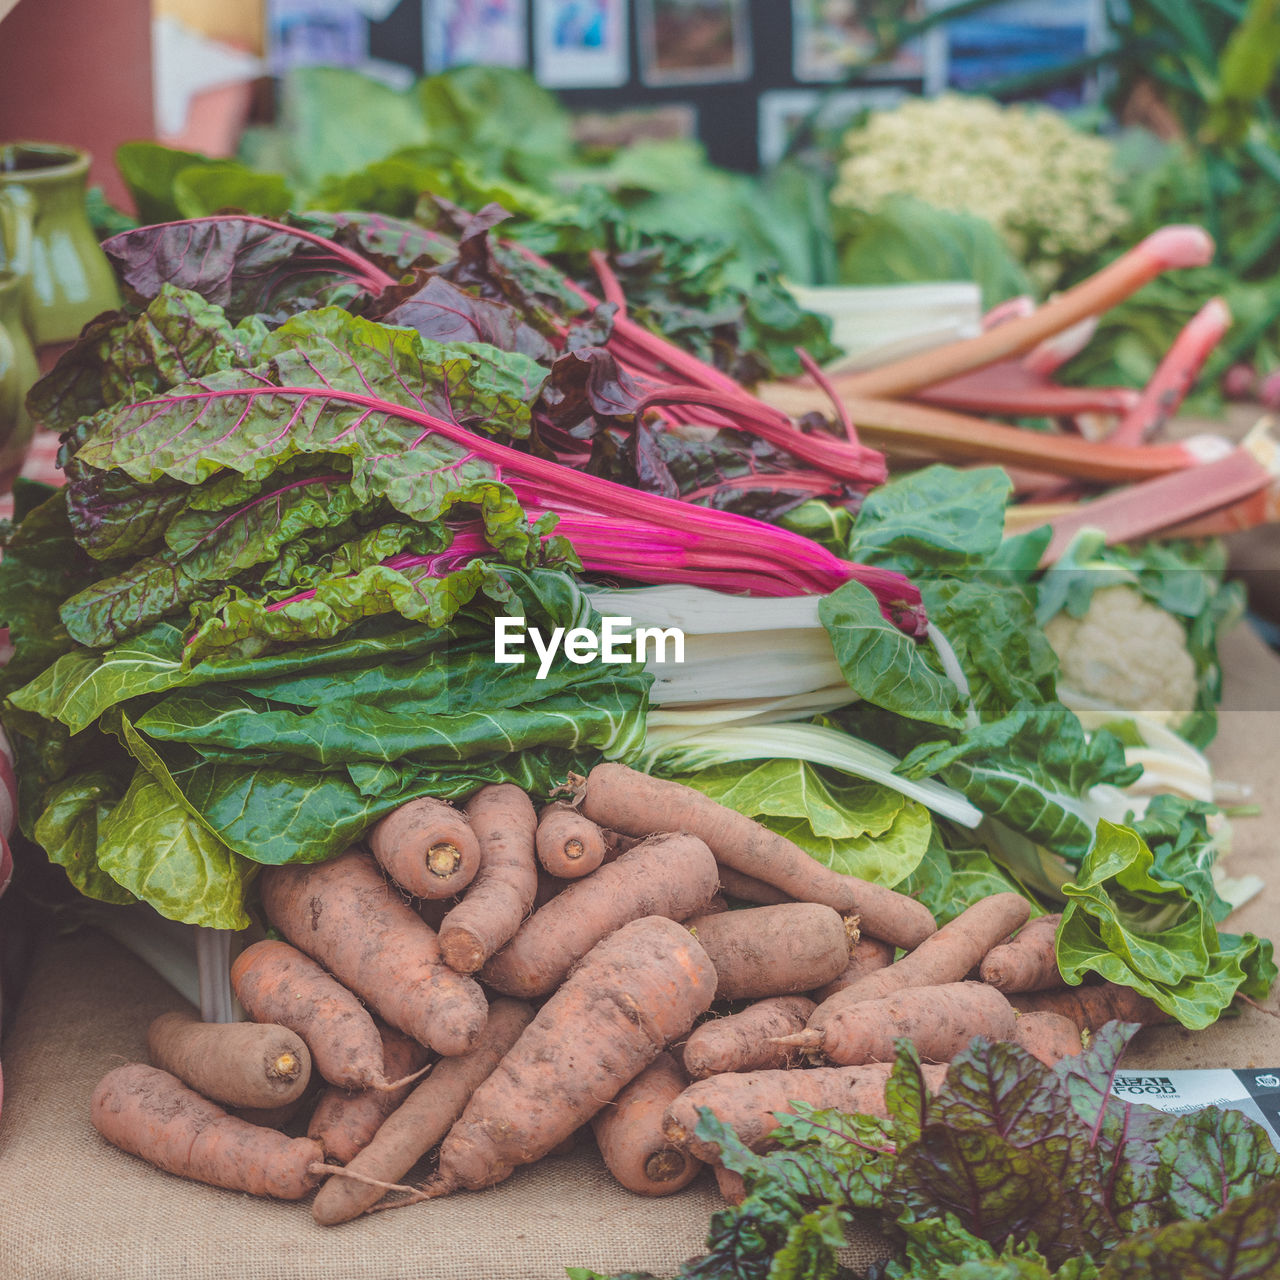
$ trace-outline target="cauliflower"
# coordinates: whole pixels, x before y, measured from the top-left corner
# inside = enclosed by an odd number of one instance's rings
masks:
[[[1091,254],[1127,224],[1128,216],[1118,201],[1112,172],[1114,149],[1110,141],[1083,133],[1050,108],[1024,105],[1005,106],[981,97],[945,94],[931,100],[911,99],[892,109],[873,112],[866,123],[848,131],[843,140],[845,154],[831,198],[833,205],[875,214],[892,194],[910,194],[936,207],[983,217],[992,223],[1041,288],[1053,287],[1070,257]]]
[[[1118,585],[1095,590],[1086,613],[1080,619],[1061,612],[1048,622],[1045,633],[1060,662],[1060,681],[1068,690],[1104,704],[1128,710],[1182,714],[1194,710],[1197,694],[1197,671],[1180,621],[1143,597],[1134,586]]]

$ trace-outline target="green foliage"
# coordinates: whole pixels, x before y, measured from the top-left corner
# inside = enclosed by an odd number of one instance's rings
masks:
[[[799,1103],[773,1134],[781,1148],[763,1156],[752,1153],[707,1110],[702,1113],[697,1136],[719,1145],[725,1166],[743,1177],[748,1195],[741,1205],[713,1215],[705,1254],[684,1264],[675,1280],[799,1280],[840,1274],[837,1252],[857,1213],[875,1212],[898,1252],[872,1272],[880,1280],[1162,1280],[1173,1273],[1203,1280],[1245,1280],[1271,1273],[1279,1256],[1274,1230],[1280,1162],[1264,1130],[1240,1114],[1211,1108],[1178,1117],[1114,1098],[1109,1091],[1111,1074],[1136,1026],[1109,1023],[1082,1054],[1051,1071],[1020,1047],[977,1039],[954,1060],[937,1095],[928,1095],[913,1048],[902,1040],[886,1094],[888,1119],[818,1111]],[[577,1280],[595,1273],[569,1270]]]

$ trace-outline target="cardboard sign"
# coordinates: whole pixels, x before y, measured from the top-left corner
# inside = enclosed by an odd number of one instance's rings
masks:
[[[1157,1071],[1118,1071],[1113,1080],[1112,1093],[1126,1101],[1143,1103],[1169,1113],[1186,1113],[1212,1105],[1241,1111],[1266,1129],[1274,1145],[1280,1150],[1280,1069],[1219,1069]]]

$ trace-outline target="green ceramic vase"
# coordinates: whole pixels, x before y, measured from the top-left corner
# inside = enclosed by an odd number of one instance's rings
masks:
[[[27,326],[37,347],[72,341],[89,318],[121,305],[113,272],[94,235],[84,207],[89,155],[75,148],[45,143],[16,142],[0,145],[0,266],[24,276],[24,304]]]
[[[25,408],[25,394],[38,377],[37,360],[23,321],[24,281],[16,272],[0,270],[0,492],[7,491],[20,470],[32,437],[34,425]]]

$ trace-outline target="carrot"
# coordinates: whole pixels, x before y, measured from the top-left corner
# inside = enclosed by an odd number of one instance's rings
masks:
[[[821,1003],[873,972],[887,967],[893,963],[895,951],[893,947],[863,933],[855,942],[847,965],[844,970],[828,983],[816,989],[813,993],[814,1000]]]
[[[175,1011],[159,1015],[148,1027],[148,1053],[155,1066],[177,1077],[206,1098],[231,1106],[271,1108],[294,1100],[307,1088],[312,1064],[306,1044],[293,1032],[280,1025],[243,1022],[233,1023],[203,1023],[192,1013]]]
[[[724,893],[730,897],[757,905],[774,905],[795,901],[791,895],[763,881],[737,871],[721,863],[720,868],[720,882]]]
[[[442,1055],[465,1052],[474,1045],[482,1029],[487,1007],[484,993],[473,980],[453,971],[441,961],[436,935],[387,883],[372,858],[357,849],[325,863],[265,867],[258,880],[266,916],[292,943],[320,963],[386,1021]]]
[[[442,1144],[438,1175],[425,1194],[435,1196],[459,1187],[477,1189],[499,1183],[519,1165],[537,1160],[589,1119],[647,1066],[666,1046],[687,1032],[697,1016],[708,1008],[714,995],[715,972],[705,953],[684,927],[663,917],[645,917],[622,926],[592,949],[545,1004],[489,1078],[477,1090]]]
[[[499,998],[493,1002],[483,1034],[475,1048],[465,1054],[439,1060],[430,1073],[386,1119],[368,1144],[346,1164],[346,1173],[385,1182],[396,1182],[444,1138],[481,1082],[489,1076],[532,1019],[534,1010],[528,1003]],[[333,1225],[353,1219],[373,1205],[383,1195],[383,1187],[339,1175],[331,1178],[318,1193],[313,1206],[313,1216],[320,1225]]]
[[[593,872],[603,861],[606,850],[606,840],[600,828],[568,802],[554,801],[543,808],[538,818],[536,848],[538,860],[548,873],[561,878],[575,879]]]
[[[1082,1031],[1097,1031],[1107,1022],[1113,1020],[1153,1025],[1169,1021],[1168,1016],[1152,1001],[1130,988],[1108,982],[1010,996],[1011,1005],[1020,1013],[1053,1012],[1068,1017]]]
[[[981,962],[980,977],[1006,994],[1047,989],[1061,986],[1062,980],[1056,959],[1055,940],[1057,927],[1061,919],[1060,912],[1031,919],[1010,942],[994,947]]]
[[[645,842],[585,878],[572,883],[525,922],[510,943],[488,961],[481,972],[482,980],[503,994],[525,998],[543,996],[555,990],[576,961],[604,937],[627,922],[649,915],[681,920],[700,912],[718,890],[716,863],[705,843],[693,836],[672,833]]]
[[[351,1092],[332,1085],[323,1092],[310,1119],[306,1135],[321,1143],[327,1157],[346,1165],[369,1143],[385,1119],[403,1103],[414,1086],[414,1080],[409,1080],[392,1089],[367,1088]],[[421,1069],[426,1064],[429,1054],[418,1042],[389,1027],[377,1027],[380,1038],[381,1075],[386,1079],[400,1081]]]
[[[1080,1030],[1072,1020],[1063,1014],[1041,1011],[1020,1014],[1016,1019],[1013,1040],[1047,1066],[1053,1066],[1062,1058],[1080,1053],[1083,1047]]]
[[[417,897],[430,899],[455,896],[469,884],[477,872],[480,859],[479,846],[464,815],[444,801],[431,797],[420,797],[403,805],[379,821],[369,834],[369,846],[375,857],[395,882]]]
[[[797,994],[758,1000],[740,1012],[704,1021],[693,1031],[683,1048],[683,1064],[691,1078],[700,1079],[721,1073],[785,1068],[799,1065],[800,1051],[775,1043],[776,1039],[802,1030],[815,1005],[813,1001]]]
[[[858,1002],[882,998],[908,987],[936,986],[961,981],[991,949],[1027,920],[1031,905],[1017,893],[992,894],[969,907],[914,950],[895,963],[872,972],[822,1001],[810,1021],[807,1040],[793,1042],[811,1048],[824,1048],[823,1035],[828,1024],[837,1018],[858,1016],[853,1012]]]
[[[266,940],[252,944],[239,954],[231,968],[231,984],[238,999],[255,1021],[281,1024],[301,1037],[310,1051],[314,1067],[328,1083],[347,1089],[363,1089],[385,1084],[382,1043],[371,1015],[357,998],[305,954],[284,941]]]
[[[846,967],[850,952],[850,935],[844,919],[836,911],[821,904],[796,902],[698,916],[686,922],[713,961],[718,977],[716,1000],[727,1001],[797,994],[831,980]]]
[[[618,1093],[613,1103],[597,1112],[591,1123],[604,1164],[621,1185],[637,1194],[655,1197],[669,1195],[687,1186],[699,1173],[703,1165],[685,1150],[668,1143],[662,1131],[662,1121],[666,1108],[690,1083],[678,1061],[668,1052],[662,1053]]]
[[[484,786],[469,799],[465,810],[481,852],[479,872],[463,897],[440,923],[439,943],[444,961],[460,973],[472,973],[513,936],[533,907],[538,884],[534,845],[537,818],[528,796],[513,783]]]
[[[704,840],[721,864],[779,888],[797,900],[822,903],[844,914],[859,914],[863,927],[876,936],[906,948],[914,947],[936,930],[933,917],[922,903],[884,887],[830,870],[787,839],[683,784],[651,777],[614,762],[595,766],[586,780],[582,809],[595,822],[633,836],[667,830],[688,832]]]
[[[922,1059],[938,1062],[949,1060],[979,1034],[993,1040],[1012,1039],[1017,1016],[1005,996],[981,982],[957,982],[936,986],[908,987],[881,999],[860,1001],[824,1023],[819,1044],[824,1057],[836,1064],[851,1065],[892,1060],[895,1050],[894,1041],[901,1036],[911,1039]],[[780,1043],[812,1048],[811,1030],[781,1038]]]
[[[794,1114],[794,1102],[854,1114],[887,1115],[884,1091],[892,1066],[887,1062],[860,1066],[767,1070],[720,1075],[691,1084],[668,1108],[662,1125],[667,1138],[709,1164],[719,1160],[719,1145],[695,1137],[699,1108],[707,1108],[753,1151],[766,1151],[780,1115]],[[939,1088],[946,1072],[945,1066],[924,1066],[925,1083],[932,1090]]]
[[[320,1145],[308,1139],[290,1139],[273,1130],[257,1127],[229,1115],[220,1107],[191,1090],[169,1072],[137,1062],[115,1068],[100,1081],[91,1098],[91,1121],[107,1142],[167,1172],[228,1189],[293,1201],[308,1195],[319,1179],[312,1166],[319,1167],[323,1154]]]

